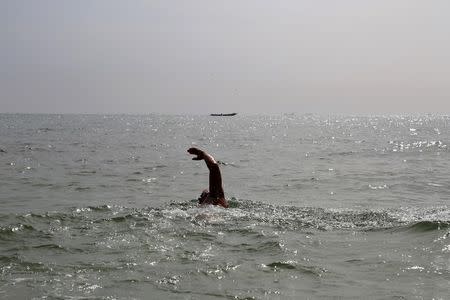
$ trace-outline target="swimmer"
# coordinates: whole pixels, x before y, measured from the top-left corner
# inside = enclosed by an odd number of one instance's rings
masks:
[[[186,151],[193,155],[197,155],[192,160],[204,160],[209,170],[209,190],[204,190],[198,199],[200,205],[212,204],[213,205],[219,205],[226,208],[229,206],[225,198],[223,189],[222,182],[221,174],[219,166],[215,159],[209,154],[197,148],[191,148]]]

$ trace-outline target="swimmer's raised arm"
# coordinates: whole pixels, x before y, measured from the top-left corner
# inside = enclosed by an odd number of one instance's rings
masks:
[[[213,157],[209,154],[197,148],[192,147],[187,150],[191,155],[197,155],[192,160],[204,160],[210,172],[209,177],[209,196],[213,198],[219,198],[225,201],[224,196],[224,192],[222,184],[222,180],[219,165]],[[221,205],[226,207],[229,205],[227,204]]]

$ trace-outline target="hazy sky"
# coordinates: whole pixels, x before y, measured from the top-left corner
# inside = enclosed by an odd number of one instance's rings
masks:
[[[214,112],[267,113],[297,112],[366,114],[432,112],[450,114],[450,0],[295,0],[291,1],[237,0],[147,0],[120,1],[108,0],[0,0],[0,112],[87,113],[188,113],[201,114]]]

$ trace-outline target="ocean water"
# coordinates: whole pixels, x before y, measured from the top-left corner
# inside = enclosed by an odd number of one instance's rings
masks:
[[[205,116],[119,115],[29,115],[0,114],[0,299],[450,299],[450,174],[449,169],[450,117],[441,115],[379,116],[374,117],[297,115],[214,117]],[[196,199],[202,190],[208,186],[208,171],[203,162],[192,161],[186,150],[193,145],[207,151],[220,161],[226,196],[231,204],[229,209],[197,206]]]

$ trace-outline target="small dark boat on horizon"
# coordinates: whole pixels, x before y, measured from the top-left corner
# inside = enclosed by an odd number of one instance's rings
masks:
[[[234,116],[238,114],[236,113],[227,113],[223,114],[225,113],[216,114],[212,113],[214,114],[210,114],[210,116]]]

